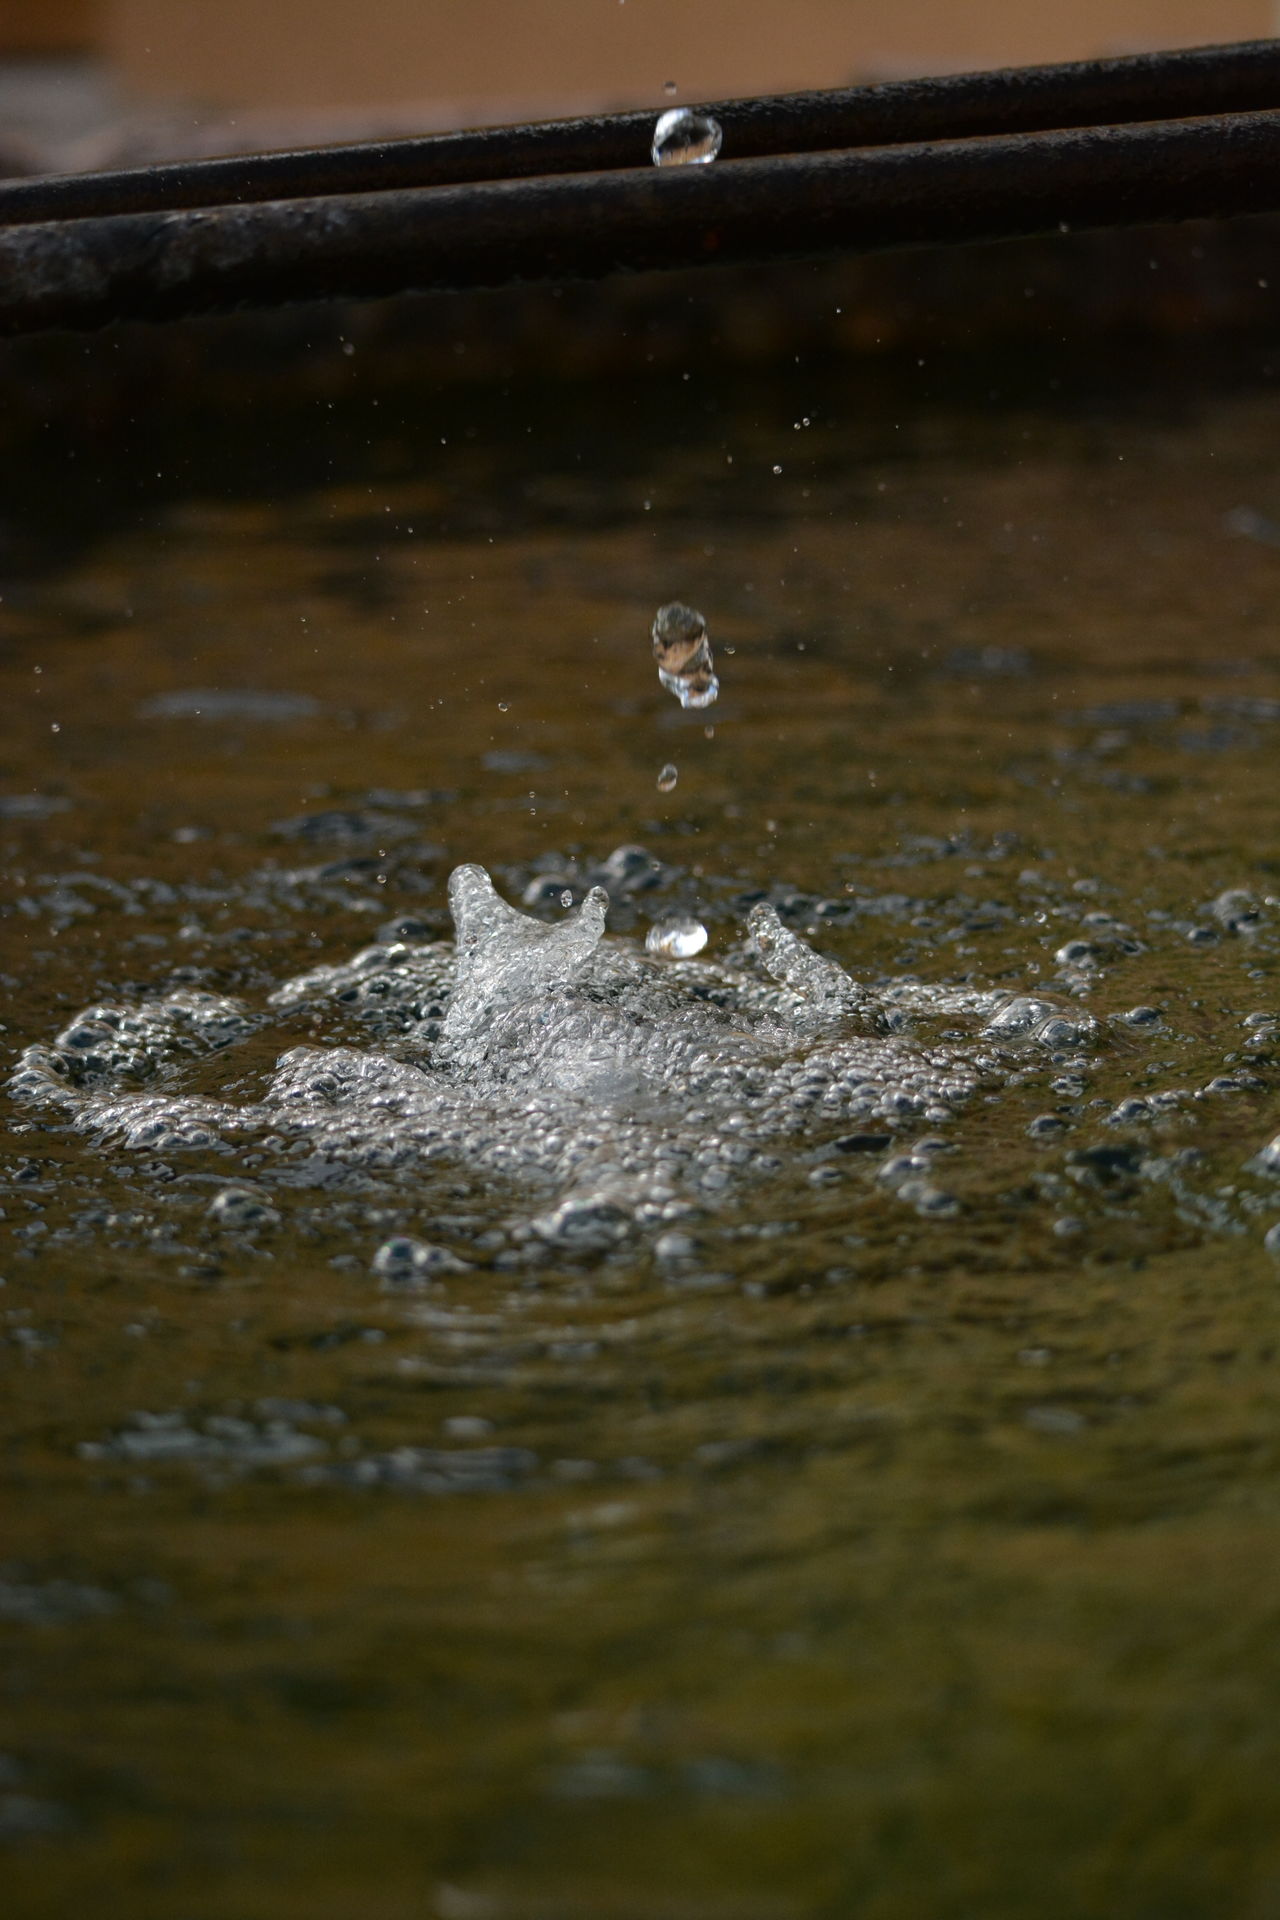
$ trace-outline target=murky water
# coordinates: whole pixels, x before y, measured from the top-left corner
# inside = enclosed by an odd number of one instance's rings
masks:
[[[119,471],[37,470],[10,510],[0,622],[0,1009],[13,1087],[0,1119],[0,1311],[5,1337],[0,1836],[16,1913],[394,1920],[711,1920],[1280,1914],[1277,1264],[1263,1240],[1280,1217],[1275,1070],[1280,874],[1280,403],[1267,386],[1150,375],[1122,393],[1048,366],[860,374],[824,363],[764,382],[730,375],[371,403],[260,444],[122,448]],[[718,703],[683,712],[653,676],[653,608],[696,604],[715,635]],[[461,975],[445,883],[477,862],[522,922],[463,875]]]

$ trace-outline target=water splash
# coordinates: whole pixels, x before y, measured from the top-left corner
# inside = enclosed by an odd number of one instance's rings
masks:
[[[443,1041],[461,1055],[474,1051],[477,1041],[512,1006],[533,993],[541,993],[570,978],[596,948],[604,932],[608,896],[602,887],[592,887],[576,913],[553,927],[513,909],[497,893],[483,867],[468,864],[455,869],[449,880],[449,901],[456,928],[456,972],[451,1002],[443,1027]]]
[[[715,160],[721,149],[722,129],[712,116],[686,108],[674,108],[663,113],[655,124],[650,155],[654,165],[660,167],[707,164]]]
[[[865,996],[842,968],[817,953],[783,924],[774,908],[766,903],[759,903],[749,912],[748,926],[756,948],[769,971],[811,1006],[829,1013],[852,1011],[861,1005]]]
[[[264,1006],[180,992],[133,1007],[101,1005],[22,1057],[10,1090],[28,1104],[58,1109],[104,1144],[168,1154],[257,1150],[254,1186],[226,1188],[215,1204],[220,1231],[271,1230],[271,1166],[312,1168],[318,1182],[442,1163],[536,1196],[519,1247],[601,1255],[640,1228],[662,1232],[695,1208],[707,1210],[779,1171],[788,1155],[854,1150],[869,1125],[877,1140],[921,1122],[944,1126],[979,1088],[1003,1085],[1010,1051],[1086,1039],[1090,1016],[1006,992],[938,988],[903,979],[873,990],[798,937],[767,902],[757,903],[733,965],[696,958],[707,932],[692,916],[673,915],[653,928],[644,950],[604,936],[609,896],[595,885],[578,908],[551,924],[511,907],[480,866],[462,865],[449,880],[456,944],[387,942],[285,981]],[[291,1045],[252,1102],[182,1092],[181,1073],[250,1039],[259,1054],[274,1022],[284,1040],[300,1015],[348,1026],[351,1043]],[[381,1260],[416,1284],[435,1258],[404,1242]],[[912,1029],[939,1016],[968,1023],[939,1039]],[[900,1196],[920,1211],[935,1190],[906,1185]]]
[[[685,709],[702,709],[713,703],[718,696],[719,687],[705,621],[700,612],[681,603],[668,603],[657,610],[652,627],[652,642],[660,683],[675,695]]]

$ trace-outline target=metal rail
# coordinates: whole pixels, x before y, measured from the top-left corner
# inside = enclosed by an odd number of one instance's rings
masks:
[[[709,108],[724,129],[724,160],[1263,110],[1280,107],[1280,41],[1268,41],[723,102]],[[0,182],[0,225],[287,199],[633,168],[646,162],[655,113],[632,113],[301,151],[257,154],[128,170]]]
[[[603,275],[618,272],[1021,236],[1049,231],[1280,211],[1280,113],[1264,113],[724,162],[705,167],[617,171],[59,222],[0,230],[0,332],[101,325],[122,318],[159,319],[230,306]]]

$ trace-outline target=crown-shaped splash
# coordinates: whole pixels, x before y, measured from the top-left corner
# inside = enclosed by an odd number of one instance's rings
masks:
[[[593,887],[577,910],[558,923],[547,924],[517,910],[500,897],[484,869],[473,863],[455,868],[448,882],[448,897],[456,928],[456,978],[442,1037],[453,1053],[480,1039],[501,1012],[573,977],[590,957],[603,937],[609,898],[603,887]]]

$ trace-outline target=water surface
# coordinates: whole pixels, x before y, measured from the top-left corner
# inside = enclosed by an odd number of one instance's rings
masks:
[[[916,996],[904,1042],[983,1065],[970,1091],[849,1117],[804,1064],[832,1035],[776,1043],[800,1069],[776,1167],[733,1171],[664,1218],[575,1246],[529,1229],[559,1197],[515,1160],[296,1152],[289,1137],[122,1146],[18,1098],[0,1114],[6,1516],[0,1582],[5,1701],[0,1826],[16,1911],[163,1917],[728,1920],[969,1915],[1271,1916],[1277,1912],[1277,1263],[1264,1249],[1280,1186],[1253,1158],[1280,1129],[1275,1077],[1280,709],[1280,407],[1266,382],[1148,375],[1121,389],[1060,367],[916,369],[839,367],[402,399],[176,450],[153,420],[90,483],[51,463],[10,506],[0,621],[0,1015],[9,1066],[104,1004],[154,1027],[177,1004],[199,1013],[122,1071],[125,1093],[252,1105],[288,1048],[412,1051],[394,1001],[403,954],[436,953],[447,993],[450,869],[482,862],[506,898],[552,927],[598,882],[610,892],[605,951],[640,958],[651,926],[696,917],[710,938],[683,978],[710,994],[714,967],[757,969],[747,922],[761,902],[883,1007]],[[715,707],[684,713],[655,682],[649,627],[670,600],[707,615],[722,689]],[[1041,995],[1085,1036],[989,1041],[969,1006],[981,995]],[[285,983],[375,947],[374,994],[290,999]],[[249,1011],[219,1030],[207,995]]]

